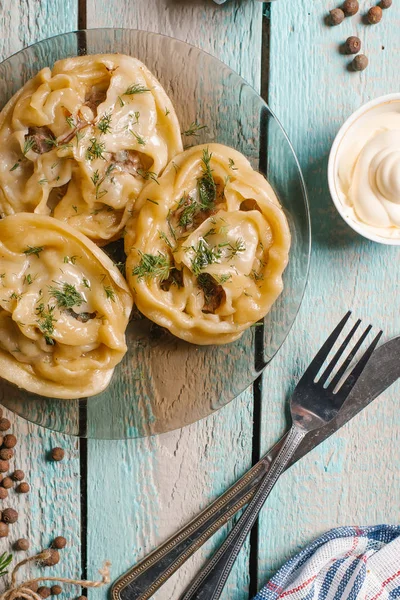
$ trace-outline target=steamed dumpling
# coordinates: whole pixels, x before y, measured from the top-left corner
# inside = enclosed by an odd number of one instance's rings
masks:
[[[103,251],[77,231],[51,217],[22,213],[0,220],[0,370],[1,377],[29,391],[45,396],[71,399],[97,394],[107,387],[114,369],[126,352],[125,332],[132,306],[132,298],[125,281],[118,269]]]
[[[127,278],[139,310],[156,323],[170,330],[174,335],[195,344],[221,344],[234,341],[251,325],[266,315],[283,289],[282,274],[287,264],[290,245],[290,231],[285,215],[271,187],[262,175],[254,171],[246,158],[237,151],[219,144],[210,144],[191,148],[174,158],[158,181],[147,184],[137,202],[125,236],[125,249],[127,256]]]

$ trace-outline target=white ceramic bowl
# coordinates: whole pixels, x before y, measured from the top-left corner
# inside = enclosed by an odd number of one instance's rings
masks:
[[[376,228],[367,225],[358,219],[351,208],[343,203],[340,194],[338,171],[339,162],[341,151],[341,147],[343,140],[352,134],[352,129],[356,122],[368,112],[373,110],[376,113],[380,106],[385,107],[389,104],[395,103],[400,105],[400,93],[394,93],[379,97],[363,105],[348,118],[340,129],[333,143],[330,153],[328,165],[328,181],[331,197],[339,213],[346,223],[355,231],[366,238],[378,243],[390,245],[400,245],[400,237],[393,237],[385,236],[383,230],[381,235],[376,232]]]

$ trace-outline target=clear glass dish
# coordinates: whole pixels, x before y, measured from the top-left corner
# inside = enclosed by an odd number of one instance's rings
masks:
[[[207,129],[201,130],[194,143],[218,142],[234,147],[248,157],[254,167],[267,177],[281,201],[290,223],[292,242],[289,264],[284,274],[284,291],[261,326],[251,328],[235,343],[222,346],[196,346],[183,342],[146,320],[131,321],[127,333],[129,351],[116,370],[109,388],[102,394],[88,399],[69,401],[45,398],[28,393],[0,380],[0,402],[28,420],[48,428],[68,434],[101,439],[116,439],[142,437],[179,428],[207,416],[225,405],[250,385],[272,359],[282,344],[294,321],[301,303],[307,279],[310,254],[310,224],[307,197],[301,170],[288,138],[273,113],[250,85],[224,64],[201,50],[175,39],[147,32],[121,29],[96,29],[60,35],[35,44],[10,57],[0,64],[0,108],[30,78],[45,66],[52,66],[56,60],[75,55],[118,52],[138,57],[154,73],[171,97],[183,130],[195,120],[207,125]],[[109,252],[118,252],[121,248],[113,246]]]

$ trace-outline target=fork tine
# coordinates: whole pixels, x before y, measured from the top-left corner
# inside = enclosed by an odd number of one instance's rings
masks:
[[[327,387],[328,390],[333,391],[334,389],[340,381],[350,364],[356,354],[363,343],[368,334],[372,328],[370,324],[365,330],[348,355],[328,386]]]
[[[382,331],[379,332],[374,339],[361,358],[357,363],[342,385],[338,391],[338,395],[339,394],[347,396],[355,384],[362,373],[365,367],[377,345],[382,335]]]
[[[358,328],[361,322],[360,318],[355,324],[349,333],[340,347],[337,351],[327,367],[317,382],[321,385],[324,385],[337,363],[339,359],[348,345],[353,336],[355,332]]]
[[[316,355],[305,372],[303,376],[315,378],[321,367],[326,359],[339,336],[351,315],[351,311],[348,311],[346,314],[329,336]]]

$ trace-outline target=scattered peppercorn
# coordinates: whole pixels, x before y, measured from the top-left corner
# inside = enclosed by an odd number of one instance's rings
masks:
[[[51,591],[49,587],[45,586],[40,586],[37,591],[37,592],[41,598],[46,599],[51,595]]]
[[[8,471],[9,471],[9,462],[6,460],[0,460],[0,473],[4,473]]]
[[[367,19],[370,24],[376,24],[380,22],[382,18],[382,9],[378,6],[374,6],[369,9],[369,10],[367,14]]]
[[[87,597],[82,595],[83,596],[80,596],[76,599],[79,600],[87,600]]]
[[[29,540],[22,538],[16,541],[14,545],[15,550],[20,551],[26,551],[29,549],[30,545],[30,544]]]
[[[60,559],[60,556],[58,551],[54,549],[50,549],[48,550],[49,554],[48,557],[41,560],[41,564],[44,566],[53,566],[59,563]]]
[[[359,4],[358,0],[345,0],[344,5],[343,3],[342,9],[346,17],[352,16],[356,14],[358,12],[359,8]]]
[[[0,431],[7,431],[9,428],[10,430],[11,425],[10,421],[6,418],[0,418]]]
[[[59,585],[53,585],[51,588],[51,594],[56,596],[61,594],[62,592],[62,587]]]
[[[12,488],[14,484],[12,479],[10,478],[12,477],[4,477],[2,481],[1,482],[1,486],[5,489],[7,490]]]
[[[9,528],[7,524],[3,522],[0,522],[0,538],[7,537],[9,533]]]
[[[0,406],[0,418],[4,417],[3,416],[3,410]]]
[[[38,582],[33,582],[26,586],[26,587],[30,589],[35,592],[37,592],[39,587],[39,586]]]
[[[65,456],[65,452],[62,448],[58,447],[56,447],[51,450],[51,456],[54,461],[59,461],[63,460],[64,456]]]
[[[17,443],[17,439],[15,435],[11,434],[7,434],[3,439],[2,444],[5,448],[13,448],[15,447]]]
[[[52,547],[58,549],[63,549],[67,545],[67,541],[65,537],[61,536],[57,536],[53,541],[52,543]]]
[[[7,498],[8,496],[8,491],[4,487],[0,487],[0,500],[3,500]]]
[[[354,36],[350,36],[346,41],[345,44],[345,48],[347,53],[350,54],[356,54],[360,51],[361,47],[361,41],[358,37]]]
[[[14,452],[13,449],[9,448],[1,448],[0,451],[0,459],[3,460],[9,460],[14,456]]]
[[[25,475],[23,471],[18,469],[14,471],[12,475],[12,479],[16,481],[22,481],[25,477]]]
[[[15,509],[11,508],[7,508],[3,510],[2,515],[2,521],[7,524],[12,524],[18,521],[18,513]]]
[[[3,444],[4,438],[3,436],[0,436],[0,446],[4,445]]]
[[[21,482],[16,488],[16,492],[19,493],[24,494],[29,492],[30,490],[30,485],[26,482]]]
[[[343,10],[339,8],[336,8],[330,11],[330,21],[331,25],[336,26],[342,23],[345,17]]]
[[[380,7],[383,9],[387,9],[391,7],[392,5],[392,0],[381,0],[380,3]]]
[[[352,66],[355,71],[362,71],[366,69],[368,65],[369,62],[367,57],[363,54],[358,54],[360,55],[355,56],[352,62]]]

